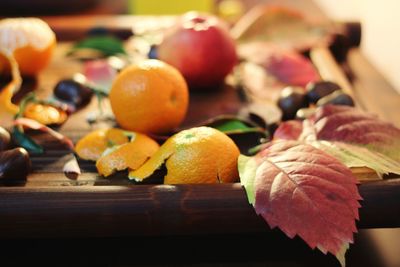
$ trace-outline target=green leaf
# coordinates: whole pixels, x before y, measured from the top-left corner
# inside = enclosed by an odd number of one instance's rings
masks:
[[[230,120],[224,121],[219,124],[215,125],[214,128],[219,130],[223,132],[236,131],[238,130],[245,131],[253,128],[246,125],[246,124],[241,121],[236,119],[234,119]]]
[[[354,145],[352,144],[334,141],[324,141],[320,140],[311,142],[310,144],[330,154],[344,163],[348,168],[355,167],[366,167],[376,171],[380,178],[384,174],[393,173],[400,174],[400,162],[394,160],[388,156],[373,150],[367,148],[360,145]]]
[[[240,178],[240,182],[243,187],[244,187],[250,204],[254,205],[255,201],[255,197],[254,182],[256,175],[256,171],[258,167],[258,165],[254,157],[250,157],[242,155],[240,155],[238,159],[238,169]]]
[[[123,44],[121,40],[112,36],[108,36],[107,35],[103,36],[97,36],[89,37],[75,44],[71,50],[68,54],[70,55],[71,54],[77,50],[82,49],[93,49],[101,52],[106,56],[111,56],[119,54],[127,54],[124,48],[123,49]]]
[[[20,146],[33,153],[42,154],[44,151],[43,147],[36,143],[33,139],[26,135],[20,130],[16,127],[14,127],[12,132],[12,136],[15,143],[19,146]]]
[[[258,132],[262,132],[266,133],[265,129],[259,127],[254,123],[233,115],[220,115],[199,124],[202,126],[206,126],[214,128],[227,134],[232,133],[237,133]]]

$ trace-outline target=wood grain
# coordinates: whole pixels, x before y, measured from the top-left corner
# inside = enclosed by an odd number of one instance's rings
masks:
[[[42,187],[0,188],[0,212],[1,216],[0,229],[0,238],[6,238],[39,237],[43,238],[64,237],[93,237],[148,236],[259,233],[268,233],[269,229],[261,217],[257,216],[247,200],[245,192],[240,184],[204,184],[202,185],[156,185],[112,186]],[[400,225],[400,210],[398,206],[398,192],[400,188],[400,178],[383,182],[368,183],[360,185],[360,192],[363,197],[359,228],[382,227],[394,227]]]

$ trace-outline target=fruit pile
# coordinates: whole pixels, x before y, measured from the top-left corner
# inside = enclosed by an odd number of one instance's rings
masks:
[[[240,153],[238,145],[242,145],[246,133],[257,141],[251,145],[256,147],[269,138],[271,127],[269,123],[270,112],[260,112],[266,114],[260,118],[251,112],[270,108],[261,103],[246,107],[248,112],[242,112],[240,116],[228,119],[222,125],[210,124],[213,128],[201,126],[180,131],[188,110],[190,93],[204,91],[211,95],[223,85],[227,76],[238,66],[239,59],[253,61],[266,72],[272,74],[280,86],[289,85],[280,89],[275,109],[279,108],[275,121],[283,121],[295,119],[304,119],[311,115],[317,107],[329,104],[355,105],[350,96],[342,92],[339,86],[332,82],[320,81],[316,69],[307,58],[296,52],[278,48],[273,45],[264,46],[264,55],[247,56],[238,51],[238,40],[243,43],[243,36],[233,39],[225,22],[212,15],[190,12],[179,17],[174,25],[165,31],[162,40],[156,43],[148,43],[147,59],[134,60],[125,49],[123,43],[105,31],[97,30],[91,32],[87,38],[75,44],[68,55],[83,59],[82,73],[59,81],[54,88],[53,93],[49,99],[37,99],[34,94],[27,95],[18,107],[10,101],[20,85],[19,71],[24,75],[37,75],[50,60],[52,51],[56,43],[54,35],[44,22],[36,19],[5,20],[0,23],[0,32],[12,41],[8,48],[2,50],[1,71],[12,71],[13,81],[1,91],[0,100],[4,103],[0,111],[14,117],[6,123],[5,116],[1,117],[3,126],[14,125],[11,132],[16,144],[27,148],[29,152],[41,153],[45,150],[25,133],[26,129],[39,129],[48,133],[71,148],[71,141],[49,127],[60,126],[75,112],[79,112],[96,96],[99,103],[99,112],[93,116],[88,116],[88,120],[96,129],[96,123],[105,116],[104,99],[108,101],[113,124],[108,127],[94,130],[79,140],[72,149],[80,160],[94,161],[99,174],[107,178],[118,172],[127,170],[129,178],[140,182],[152,176],[159,169],[165,168],[167,173],[162,180],[166,183],[234,182],[238,180],[237,159]],[[9,27],[25,38],[21,44],[10,32]],[[85,50],[96,50],[95,56],[85,56]],[[284,9],[276,9],[271,13],[286,14]],[[26,67],[36,65],[34,70]],[[295,15],[296,22],[301,18]],[[80,171],[76,163],[76,172]]]

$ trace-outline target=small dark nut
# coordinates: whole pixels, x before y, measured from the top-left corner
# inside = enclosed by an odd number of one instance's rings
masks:
[[[2,127],[0,127],[0,152],[8,148],[8,147],[10,143],[11,138],[9,132]]]
[[[322,106],[330,104],[335,105],[340,105],[355,106],[354,101],[350,95],[344,93],[343,91],[339,90],[338,91],[334,91],[334,92],[322,98],[317,102],[317,106]]]
[[[25,181],[29,172],[31,167],[31,163],[28,152],[23,148],[17,148],[0,152],[0,181],[6,180],[21,181]]]
[[[284,88],[281,93],[277,104],[280,109],[281,109],[282,113],[282,120],[284,121],[294,119],[297,111],[302,108],[307,107],[308,107],[308,101],[303,89],[299,87],[293,87],[289,86],[289,87]]]
[[[88,103],[91,98],[93,94],[92,90],[86,86],[72,79],[66,79],[58,82],[54,89],[54,94],[59,100],[64,101],[68,103],[73,105],[74,107],[78,108]]]
[[[341,89],[339,85],[335,83],[328,81],[320,81],[318,82],[312,82],[308,84],[306,88],[308,101],[311,103],[317,103],[317,101],[326,96],[333,93],[334,92]]]

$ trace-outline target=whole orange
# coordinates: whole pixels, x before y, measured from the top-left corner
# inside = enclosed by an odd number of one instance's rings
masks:
[[[179,71],[170,65],[158,60],[146,60],[139,64],[130,66],[125,69],[118,75],[114,81],[110,91],[109,98],[112,110],[119,125],[125,129],[145,133],[161,134],[170,132],[180,125],[186,114],[189,100],[188,87],[183,77]]]

